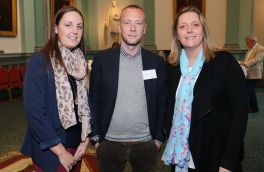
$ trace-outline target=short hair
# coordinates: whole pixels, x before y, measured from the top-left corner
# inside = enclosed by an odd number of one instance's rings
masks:
[[[258,41],[257,37],[253,35],[249,35],[245,37],[247,38],[245,39],[249,39],[252,40],[256,42]]]
[[[129,8],[134,9],[138,9],[144,12],[144,9],[141,7],[137,5],[133,4],[129,5],[128,5],[122,9],[121,13],[125,10]]]
[[[128,5],[122,9],[121,13],[120,18],[121,19],[123,12],[127,9],[136,9],[141,10],[144,14],[145,16],[145,12],[143,8],[137,5],[133,4],[129,5]],[[146,17],[144,17],[144,20],[146,20]]]
[[[205,19],[201,12],[195,7],[193,6],[185,6],[187,7],[183,7],[177,14],[174,22],[173,29],[173,38],[171,44],[171,49],[170,53],[168,57],[168,62],[172,65],[177,65],[179,61],[180,54],[183,47],[178,39],[177,32],[177,27],[179,20],[180,16],[185,13],[189,12],[193,12],[197,14],[202,26],[204,35],[203,40],[202,40],[204,52],[204,56],[206,59],[206,61],[210,61],[211,59],[215,57],[215,56],[214,52],[220,50],[216,44],[213,41],[209,33],[209,30]]]

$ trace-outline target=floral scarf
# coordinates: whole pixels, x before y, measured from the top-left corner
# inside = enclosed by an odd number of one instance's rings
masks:
[[[82,123],[82,130],[81,139],[83,142],[91,131],[91,128],[89,123],[90,119],[90,112],[89,108],[88,103],[87,89],[85,84],[87,75],[86,77],[87,64],[84,56],[81,50],[78,48],[72,51],[71,51],[65,47],[59,42],[58,44],[61,52],[62,59],[67,71],[59,63],[55,61],[55,58],[51,58],[51,63],[53,68],[55,80],[56,92],[57,103],[59,115],[60,120],[64,129],[66,129],[77,124],[76,117],[74,109],[74,100],[72,91],[67,74],[67,73],[71,75],[76,79],[77,91],[76,100],[78,104],[78,121]]]
[[[191,120],[191,114],[193,97],[193,93],[194,85],[204,63],[203,51],[200,52],[191,70],[189,70],[189,62],[184,49],[181,52],[180,60],[181,80],[180,84],[178,87],[178,91],[176,95],[172,126],[170,133],[169,139],[163,154],[162,159],[165,164],[175,164],[175,172],[188,172],[188,167],[190,159],[189,143],[188,142]]]

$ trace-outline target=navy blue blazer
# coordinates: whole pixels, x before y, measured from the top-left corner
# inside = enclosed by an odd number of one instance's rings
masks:
[[[216,57],[211,62],[205,62],[195,84],[193,94],[191,128],[190,127],[189,142],[189,146],[197,172],[218,172],[220,166],[235,172],[237,171],[243,159],[243,141],[247,124],[247,100],[245,78],[240,66],[233,56],[229,53],[221,51],[216,53]],[[168,94],[168,102],[166,112],[167,133],[169,133],[171,127],[174,110],[176,92],[181,76],[180,65],[175,66],[169,66],[168,71],[168,85],[169,89]]]
[[[21,153],[30,156],[34,162],[40,166],[44,171],[48,171],[52,172],[55,171],[60,163],[57,157],[49,148],[54,146],[60,143],[65,143],[66,139],[66,135],[65,130],[62,126],[59,117],[56,98],[55,83],[53,71],[47,59],[43,54],[39,53],[35,53],[29,60],[25,77],[23,94],[25,111],[28,127],[25,135],[24,142],[21,149]]]
[[[112,49],[105,50],[96,54],[92,65],[92,69],[90,77],[90,95],[92,115],[93,123],[91,123],[92,128],[92,132],[91,136],[99,136],[99,141],[105,140],[104,139],[109,127],[113,113],[116,101],[118,85],[119,68],[120,52],[120,46]],[[166,64],[164,60],[159,56],[152,53],[146,50],[142,49],[142,60],[143,70],[156,69],[157,79],[144,80],[144,83],[146,95],[148,114],[150,133],[153,139],[164,143],[165,136],[163,130],[163,124],[165,113],[166,98],[167,93],[166,76]]]

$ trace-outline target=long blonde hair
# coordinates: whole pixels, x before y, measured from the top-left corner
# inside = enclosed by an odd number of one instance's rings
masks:
[[[209,61],[214,58],[215,55],[214,54],[215,51],[219,51],[220,49],[212,40],[211,36],[210,36],[207,24],[205,19],[201,12],[195,7],[191,6],[186,6],[179,11],[176,16],[173,27],[173,38],[171,44],[171,50],[169,55],[167,59],[170,64],[174,66],[174,65],[178,64],[181,51],[183,47],[178,39],[177,30],[177,26],[179,21],[179,17],[183,14],[189,12],[193,12],[197,14],[201,23],[203,29],[204,35],[203,40],[202,40],[204,52],[204,56],[206,59],[206,61]]]

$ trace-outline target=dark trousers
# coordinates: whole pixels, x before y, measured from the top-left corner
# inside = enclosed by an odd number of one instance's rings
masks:
[[[96,151],[99,164],[100,172],[123,172],[125,168],[126,162],[130,162],[132,168],[134,172],[155,172],[158,154],[158,149],[154,141],[153,140],[145,142],[116,142],[105,140],[101,143],[100,143]]]
[[[259,80],[257,79],[247,79],[247,83],[248,97],[248,104],[250,105],[248,105],[250,109],[258,110],[258,106],[256,94],[255,90],[257,81]]]

